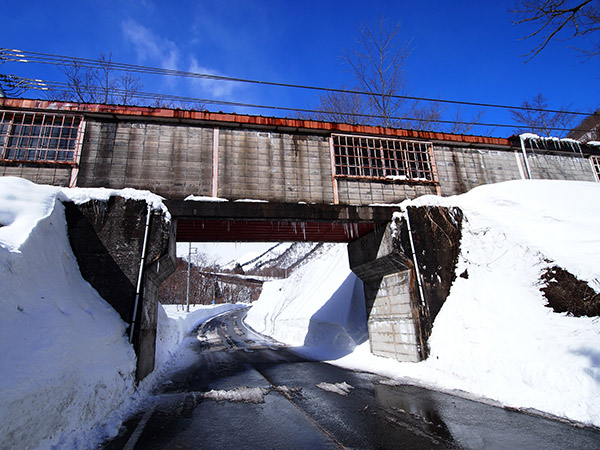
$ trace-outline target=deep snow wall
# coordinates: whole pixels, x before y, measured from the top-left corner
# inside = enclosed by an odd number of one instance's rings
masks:
[[[576,317],[566,312],[558,313],[549,307],[542,291],[545,283],[542,276],[555,266],[563,268],[587,286],[582,290],[584,298],[600,294],[600,274],[598,268],[600,255],[600,183],[528,180],[479,187],[463,195],[449,198],[430,196],[404,203],[399,208],[430,206],[459,209],[463,212],[458,260],[449,294],[436,317],[428,343],[430,356],[419,363],[404,363],[371,355],[368,341],[334,363],[357,370],[374,372],[394,379],[399,383],[413,383],[515,408],[541,412],[600,428],[600,323],[598,317]],[[294,318],[309,317],[327,301],[326,297],[301,296],[295,285],[284,286],[301,280],[284,280],[257,303],[256,322],[261,325],[266,314],[272,314],[265,332],[284,336]],[[323,265],[310,277],[302,277],[308,292],[323,292],[310,286],[328,279],[340,284],[344,279],[342,272],[348,270],[340,260],[337,264]],[[306,336],[310,321],[295,320],[296,335]],[[340,311],[330,316],[343,318],[347,313]],[[329,345],[323,338],[320,345]]]
[[[73,442],[73,435],[83,435],[122,403],[135,388],[135,354],[125,335],[126,325],[119,316],[81,276],[67,238],[63,204],[56,199],[56,189],[36,185],[21,179],[2,179],[0,188],[0,336],[0,448],[86,448],[86,442]]]
[[[349,269],[346,244],[324,244],[320,249],[295,270],[289,278],[265,283],[259,300],[253,303],[245,321],[255,330],[296,347],[311,349],[313,356],[331,359],[350,353],[356,346],[367,339],[366,318],[363,285],[361,280]]]

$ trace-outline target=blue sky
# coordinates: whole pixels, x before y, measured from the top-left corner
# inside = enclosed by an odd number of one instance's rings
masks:
[[[3,5],[4,20],[0,32],[1,47],[90,58],[111,53],[114,61],[262,80],[329,87],[350,83],[350,76],[341,59],[341,53],[356,48],[357,28],[362,24],[373,25],[382,15],[391,22],[402,22],[401,39],[411,44],[412,52],[406,64],[406,80],[411,94],[417,96],[517,105],[541,92],[547,98],[552,109],[567,106],[579,111],[593,111],[600,106],[597,96],[600,74],[600,58],[586,62],[571,48],[576,42],[554,42],[543,52],[526,65],[522,56],[534,46],[535,42],[518,40],[531,29],[512,24],[513,16],[507,13],[513,2],[423,0],[416,2],[305,0],[301,2],[266,0],[189,1],[163,2],[157,0],[81,1],[52,1],[10,2]],[[143,79],[144,90],[249,103],[308,108],[318,106],[318,93],[241,84],[179,79],[154,79]],[[6,63],[0,66],[0,72],[60,81],[61,75],[52,66]],[[506,112],[490,110],[481,119],[486,122],[512,122]],[[479,130],[476,134],[511,135],[509,129]],[[238,113],[272,114],[237,107]],[[232,110],[224,107],[209,106],[211,110]],[[467,118],[472,112],[465,108]],[[34,91],[28,97],[38,97]]]

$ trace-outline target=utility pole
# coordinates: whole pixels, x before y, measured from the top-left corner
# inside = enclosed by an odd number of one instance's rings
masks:
[[[187,279],[187,284],[186,305],[186,312],[188,312],[189,314],[190,295],[190,276],[191,256],[191,242],[189,242],[188,262]]]
[[[191,242],[189,242],[188,262],[187,279],[187,284],[186,305],[186,312],[188,312],[189,314],[190,308],[189,310],[190,304],[190,281],[191,265],[191,261],[192,251]],[[193,254],[197,254],[197,250],[195,247]]]

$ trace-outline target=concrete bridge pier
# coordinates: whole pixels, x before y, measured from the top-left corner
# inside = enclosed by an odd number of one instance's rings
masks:
[[[158,286],[175,268],[175,248],[174,227],[162,212],[149,210],[146,201],[133,200],[114,196],[105,201],[93,200],[83,204],[65,203],[65,210],[70,243],[78,262],[81,274],[120,315],[123,320],[129,324],[128,328],[137,357],[137,379],[141,380],[154,369],[158,296]],[[141,270],[141,289],[137,288]],[[145,238],[147,243],[144,249]]]
[[[433,322],[448,295],[454,279],[460,244],[462,213],[458,208],[449,209],[438,207],[409,207],[402,215],[395,215],[392,222],[350,243],[348,247],[350,266],[353,271],[364,283],[371,353],[405,362],[415,362],[428,358],[427,342],[432,330]]]

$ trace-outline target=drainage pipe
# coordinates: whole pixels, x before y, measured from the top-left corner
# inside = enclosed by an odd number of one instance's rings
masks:
[[[425,302],[425,298],[418,261],[416,253],[414,244],[412,231],[409,217],[408,210],[404,210],[403,215],[406,220],[411,251],[413,262],[415,269],[415,275],[417,279],[417,283],[419,288],[419,292],[421,303],[424,307],[426,306]]]
[[[136,320],[139,301],[142,286],[143,274],[143,269],[145,265],[146,254],[147,250],[147,244],[149,232],[150,222],[152,212],[152,208],[150,204],[148,204],[147,211],[146,223],[144,235],[143,245],[140,264],[134,306],[133,316],[130,329],[130,342],[133,342],[134,330]]]
[[[528,179],[532,179],[531,173],[529,165],[523,137],[519,135],[520,140],[521,148],[523,154],[527,176]]]

